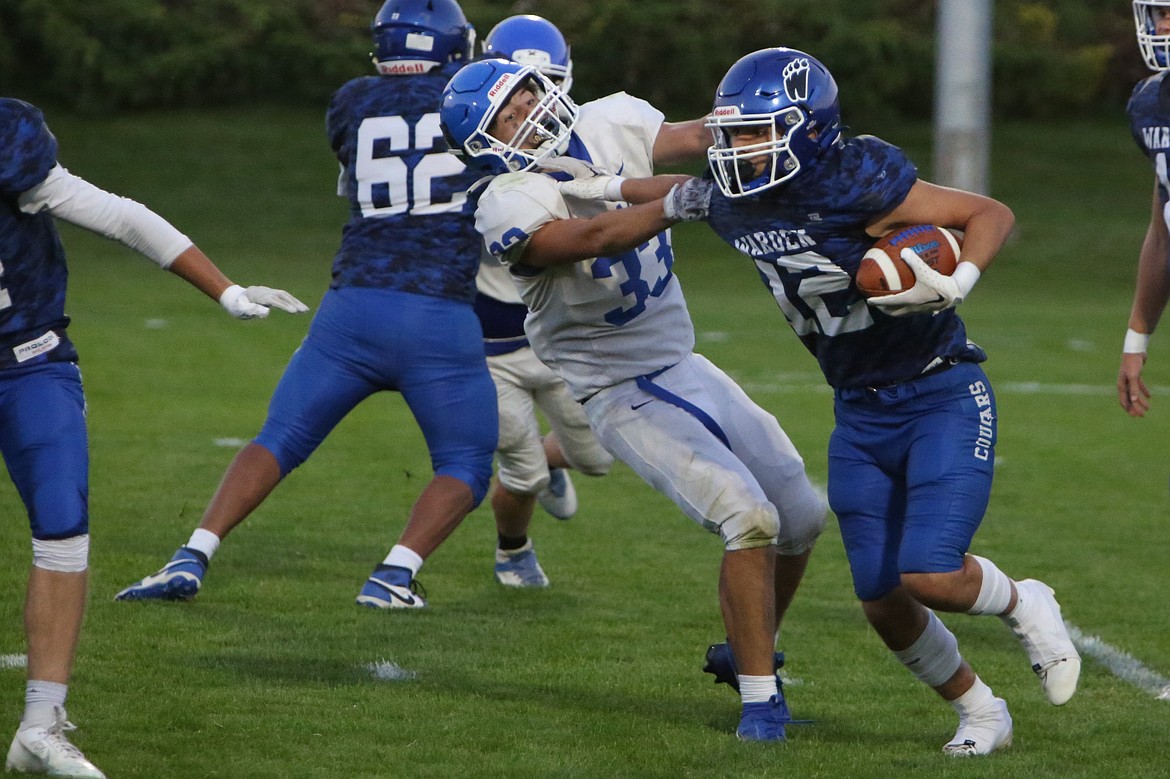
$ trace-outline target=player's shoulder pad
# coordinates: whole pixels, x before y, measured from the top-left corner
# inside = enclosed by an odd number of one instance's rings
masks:
[[[557,219],[567,219],[569,215],[555,180],[545,174],[530,172],[513,172],[494,177],[478,201],[476,212],[476,228],[493,254],[500,256],[510,247],[528,238],[542,225]]]
[[[646,101],[621,91],[585,103],[580,106],[580,113],[585,114],[595,114],[611,118],[614,121],[621,121],[647,109],[653,110],[653,106]]]
[[[513,201],[520,199],[530,202],[542,203],[550,196],[560,199],[557,183],[550,175],[528,171],[507,173],[495,176],[490,181],[481,199],[495,198]]]
[[[57,141],[47,126],[41,111],[29,103],[14,98],[0,98],[0,191],[11,194],[19,194],[40,183],[57,163]]]

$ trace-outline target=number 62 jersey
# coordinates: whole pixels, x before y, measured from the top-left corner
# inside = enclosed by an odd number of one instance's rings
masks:
[[[424,74],[358,77],[344,84],[332,97],[326,117],[327,137],[342,167],[337,193],[349,199],[350,213],[334,263],[332,287],[378,287],[471,303],[475,291],[474,282],[480,255],[480,239],[474,228],[466,191],[478,177],[450,153],[439,126],[438,110],[444,85],[462,63],[454,62]]]
[[[586,201],[561,196],[555,176],[566,177],[561,173],[522,172],[499,175],[492,180],[478,202],[475,223],[490,252],[510,266],[510,272],[529,311],[524,329],[538,357],[566,382],[577,400],[582,400],[607,387],[676,364],[692,352],[694,342],[693,327],[678,280],[672,273],[673,254],[669,229],[635,249],[618,255],[544,268],[525,265],[518,260],[528,239],[542,226],[554,220],[592,217],[623,204]],[[652,149],[664,115],[643,100],[619,93],[582,105],[566,155],[626,177],[652,176]]]

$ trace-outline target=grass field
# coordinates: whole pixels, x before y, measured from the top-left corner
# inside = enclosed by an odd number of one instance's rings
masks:
[[[831,520],[784,628],[793,713],[817,723],[792,729],[785,746],[745,745],[734,740],[739,700],[699,672],[705,647],[722,636],[715,589],[721,547],[621,465],[603,480],[576,479],[582,508],[570,523],[538,515],[532,534],[553,587],[543,592],[507,592],[492,581],[493,524],[487,507],[478,508],[421,571],[432,608],[422,613],[376,613],[352,605],[361,581],[391,546],[430,470],[423,442],[398,396],[371,398],[223,546],[193,604],[114,604],[114,592],[162,564],[193,528],[237,445],[257,433],[273,386],[310,320],[277,315],[264,322],[237,322],[171,276],[117,245],[65,228],[72,273],[69,302],[89,399],[93,551],[90,605],[70,700],[78,744],[112,777],[760,777],[1170,777],[1170,705],[1087,656],[1079,696],[1060,710],[1047,705],[1020,649],[998,620],[947,616],[975,670],[1012,706],[1016,745],[988,759],[955,762],[938,749],[954,730],[954,713],[897,664],[866,625],[852,594],[839,535]],[[1151,415],[1135,422],[1118,409],[1113,388],[1152,179],[1119,119],[1118,124],[1000,127],[995,138],[994,194],[1016,209],[1018,234],[963,308],[972,336],[992,354],[986,368],[998,388],[1001,438],[993,503],[974,546],[1015,578],[1040,577],[1055,587],[1069,621],[1156,678],[1170,676],[1167,599],[1170,345],[1157,336],[1148,376],[1156,391]],[[65,165],[97,183],[150,204],[187,232],[237,281],[284,287],[314,306],[325,289],[344,214],[318,114],[259,111],[84,120],[50,111]],[[730,253],[701,225],[677,230],[678,272],[687,293],[702,352],[725,368],[782,421],[822,484],[832,398],[746,260]],[[20,603],[29,556],[27,525],[14,489],[0,484],[0,589],[0,657],[24,653]],[[0,667],[0,726],[14,727],[21,710],[24,670]],[[896,128],[884,135],[928,162],[927,128]],[[407,678],[377,679],[370,666],[381,663]]]

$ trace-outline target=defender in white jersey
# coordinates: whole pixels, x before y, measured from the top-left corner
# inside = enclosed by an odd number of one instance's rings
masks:
[[[620,93],[579,107],[534,69],[495,59],[466,65],[446,87],[440,118],[452,148],[461,150],[468,164],[496,174],[479,199],[476,224],[491,252],[507,263],[530,311],[524,327],[539,357],[567,382],[603,445],[707,530],[720,534],[726,548],[720,578],[720,600],[727,632],[742,674],[737,679],[744,706],[737,734],[747,740],[783,741],[790,716],[772,668],[777,609],[786,607],[824,521],[825,505],[807,479],[801,458],[773,416],[754,404],[728,376],[693,350],[694,332],[678,280],[673,275],[669,226],[686,217],[703,190],[683,176],[668,193],[661,177],[643,184],[662,199],[628,208],[616,219],[617,203],[599,203],[589,199],[590,178],[578,182],[558,167],[582,174],[582,161],[633,177],[650,175],[654,160],[670,159],[672,150],[660,146],[663,115],[642,101]],[[616,195],[645,200],[648,191],[626,192],[621,178],[598,177],[619,189]],[[696,129],[695,144],[707,144]],[[789,585],[777,596],[780,579]]]
[[[497,394],[499,417],[499,439],[496,451],[497,477],[490,499],[497,532],[494,572],[497,582],[510,587],[546,587],[550,582],[539,562],[528,532],[537,502],[556,519],[569,520],[577,510],[577,496],[568,468],[594,477],[608,473],[614,459],[594,437],[583,409],[573,398],[564,381],[536,357],[523,328],[527,310],[506,267],[495,257],[485,252],[477,272],[475,309],[484,333],[484,350]],[[566,92],[572,80],[572,63],[567,42],[554,24],[534,14],[507,17],[491,29],[483,43],[483,54],[532,65]],[[537,408],[543,413],[550,432],[542,437]]]

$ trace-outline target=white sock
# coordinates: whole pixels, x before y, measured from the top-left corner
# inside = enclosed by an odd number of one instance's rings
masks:
[[[737,675],[740,688],[742,703],[768,702],[778,692],[775,675],[761,676],[741,675]]]
[[[950,702],[959,714],[963,716],[969,713],[979,711],[992,704],[995,699],[993,691],[977,675],[974,684],[967,692]]]
[[[210,561],[220,544],[221,540],[215,533],[201,528],[194,530],[186,546],[202,553]]]
[[[54,711],[55,707],[64,707],[68,689],[68,685],[42,680],[29,680],[26,685],[26,704],[21,724],[22,728],[37,726],[47,727],[53,724],[55,720]]]
[[[424,561],[422,557],[409,548],[402,545],[396,544],[391,550],[383,562],[386,565],[395,566],[409,569],[413,578],[421,568]]]

